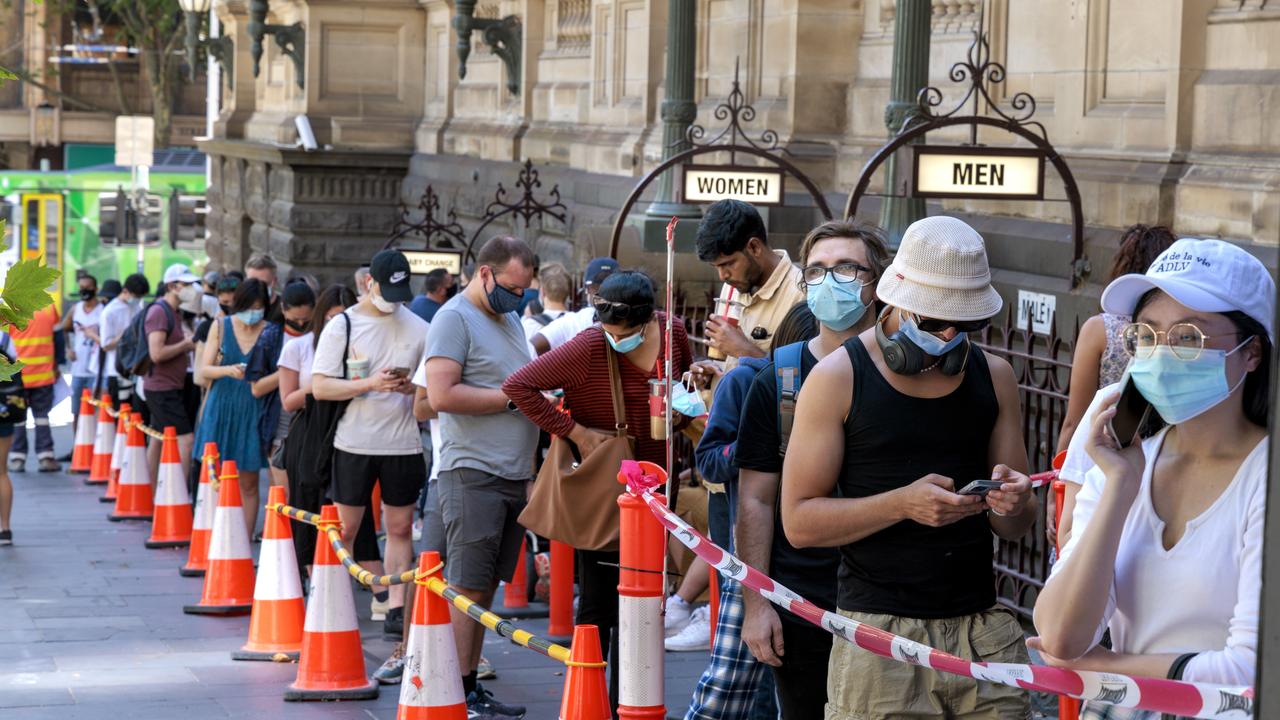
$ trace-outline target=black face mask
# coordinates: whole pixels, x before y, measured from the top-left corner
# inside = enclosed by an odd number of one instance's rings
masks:
[[[229,316],[232,314],[231,306],[226,304],[220,304],[219,306],[223,314]]]
[[[82,288],[79,292],[80,300],[88,301],[94,298],[97,294],[97,290],[92,288]]]
[[[286,319],[285,324],[293,330],[300,333],[304,332],[308,324],[306,321],[295,321]]]
[[[451,298],[455,296],[458,290],[458,286],[455,282],[455,284],[450,286],[446,293],[446,298]]]

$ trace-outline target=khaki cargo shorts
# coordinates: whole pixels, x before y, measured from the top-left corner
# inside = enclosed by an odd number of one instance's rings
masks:
[[[833,643],[828,674],[828,699],[824,720],[901,720],[935,718],[950,720],[1027,720],[1032,716],[1026,691],[886,659],[843,641]],[[917,619],[878,614],[839,611],[841,615],[966,659],[1005,663],[1029,663],[1021,627],[1011,611],[995,608],[978,614],[946,619]]]

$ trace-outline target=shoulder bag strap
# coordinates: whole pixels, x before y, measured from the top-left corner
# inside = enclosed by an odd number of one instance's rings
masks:
[[[615,422],[615,432],[620,437],[625,437],[628,429],[625,413],[625,407],[621,387],[620,374],[617,359],[617,353],[611,348],[606,345],[612,400]]]
[[[348,374],[347,363],[349,351],[351,335],[351,323],[349,317],[345,311],[341,314],[344,319],[346,332],[342,360],[342,378],[347,379]]]
[[[779,454],[784,456],[793,426],[797,398],[800,386],[800,370],[803,342],[797,342],[777,349],[774,354],[775,374],[778,402],[778,426],[780,438]]]

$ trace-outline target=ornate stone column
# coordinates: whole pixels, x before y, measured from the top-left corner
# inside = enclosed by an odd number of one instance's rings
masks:
[[[917,95],[928,83],[932,12],[932,0],[898,0],[894,23],[893,63],[891,82],[891,98],[885,112],[886,125],[891,136],[896,135],[916,108]],[[888,235],[891,247],[896,249],[907,226],[926,215],[925,202],[919,198],[887,197],[882,207],[880,223]],[[886,165],[886,194],[895,195],[905,194],[907,175],[899,161],[907,157],[909,148],[902,148]]]
[[[685,135],[696,118],[697,106],[694,100],[694,88],[696,69],[696,0],[668,0],[668,6],[665,79],[665,97],[661,105],[661,115],[663,122],[663,161],[689,148]],[[677,202],[675,188],[676,168],[671,168],[658,178],[657,200],[649,206],[643,226],[644,246],[650,250],[665,250],[665,225],[671,216],[696,220],[701,218],[701,210],[696,206]],[[679,231],[683,245],[692,237],[697,222],[681,224]]]

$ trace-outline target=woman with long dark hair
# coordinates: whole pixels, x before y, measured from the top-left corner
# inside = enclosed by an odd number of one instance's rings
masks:
[[[667,322],[673,323],[672,378],[680,378],[691,365],[691,353],[683,322],[655,309],[655,284],[642,272],[620,270],[604,280],[592,301],[599,321],[567,343],[538,358],[509,377],[502,388],[524,415],[546,432],[573,442],[584,459],[614,435],[615,424],[610,363],[616,362],[628,435],[634,438],[634,459],[665,465],[665,440],[652,437],[648,403],[651,380],[656,379],[665,354]],[[598,625],[603,653],[608,657],[612,645],[611,699],[616,706],[616,632],[618,620],[618,552],[614,550],[580,550],[576,550],[580,592],[576,623]],[[542,393],[559,389],[564,391],[563,405],[569,414],[562,413]]]
[[[1050,664],[1074,668],[1229,685],[1253,685],[1256,662],[1267,473],[1268,426],[1275,284],[1264,265],[1242,249],[1223,241],[1182,239],[1157,258],[1145,275],[1126,275],[1112,282],[1101,298],[1104,311],[1133,314],[1121,337],[1130,361],[1124,377],[1150,406],[1145,424],[1134,437],[1117,437],[1113,429],[1120,389],[1107,392],[1088,431],[1087,450],[1095,464],[1077,498],[1073,533],[1035,605],[1035,624],[1042,636],[1031,642]],[[1083,718],[1118,718],[1117,707],[1086,707]],[[1099,645],[1104,629],[1111,631],[1112,649]],[[1155,713],[1124,713],[1125,718],[1155,718]]]

